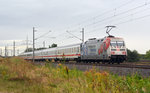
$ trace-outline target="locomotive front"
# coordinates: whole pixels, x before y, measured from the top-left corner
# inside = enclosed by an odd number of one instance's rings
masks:
[[[124,38],[120,38],[115,37],[111,38],[110,39],[110,54],[111,62],[114,63],[115,62],[120,63],[126,60],[127,55],[127,51],[124,40],[122,39]]]

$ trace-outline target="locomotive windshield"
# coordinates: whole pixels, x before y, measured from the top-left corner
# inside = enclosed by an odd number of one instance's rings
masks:
[[[111,41],[110,45],[111,43],[111,46],[117,47],[115,46],[124,46],[124,42],[122,41]]]
[[[120,46],[124,46],[124,42],[122,41],[117,41],[117,45]]]
[[[111,41],[110,45],[111,43],[111,47],[112,46],[116,47],[117,46],[117,42],[115,41]]]

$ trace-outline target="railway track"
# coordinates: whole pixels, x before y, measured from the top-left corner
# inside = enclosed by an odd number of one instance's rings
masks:
[[[52,63],[55,68],[56,66],[57,68],[58,64],[63,64],[69,68],[69,69],[73,69],[75,68],[82,71],[87,71],[93,68],[93,67],[100,71],[108,71],[108,72],[116,74],[122,76],[127,75],[131,75],[138,74],[144,77],[149,77],[150,75],[150,65],[149,65],[142,64],[144,65],[139,64],[141,65],[137,64],[128,63],[116,64],[108,64],[92,63],[78,63],[72,62],[68,63],[56,62],[58,63],[54,62],[56,63]],[[34,63],[37,64],[43,65],[47,62],[36,62],[38,63]]]
[[[53,62],[53,64],[63,64],[68,65],[66,64],[71,65],[78,65],[91,66],[97,66],[110,67],[114,67],[127,68],[131,68],[144,69],[150,69],[150,64],[142,64],[128,63],[115,64],[111,64],[105,63],[107,64],[97,63],[84,63],[80,62],[82,63],[70,62],[64,62],[66,63],[62,62]],[[47,62],[39,62],[37,63],[42,63],[43,64]]]
[[[79,65],[83,65],[87,66],[85,65],[97,66],[101,66],[112,67],[116,67],[129,68],[133,68],[146,69],[150,69],[150,65],[144,65],[132,64],[128,64],[130,63],[126,64],[122,63],[123,64],[107,64],[93,63],[77,63],[71,62],[69,63],[63,63],[61,64],[66,64]],[[57,64],[61,63],[60,61],[59,63],[55,63]]]

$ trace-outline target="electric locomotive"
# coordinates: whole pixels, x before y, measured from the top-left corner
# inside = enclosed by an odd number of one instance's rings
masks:
[[[94,38],[90,39],[84,43],[82,44],[81,53],[81,60],[87,62],[101,62],[106,63],[104,62],[113,63],[120,63],[126,60],[127,52],[123,38],[120,38],[112,36],[108,36],[101,39],[98,39]]]
[[[81,60],[85,62],[99,62],[106,63],[104,62],[113,63],[119,63],[117,64],[124,62],[126,60],[127,56],[127,51],[124,40],[122,39],[124,38],[115,37],[109,34],[109,32],[116,26],[106,26],[107,29],[106,32],[108,35],[109,36],[99,39],[94,38],[90,39],[82,44],[81,53]]]

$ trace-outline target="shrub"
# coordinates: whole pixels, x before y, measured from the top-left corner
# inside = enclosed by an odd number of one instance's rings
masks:
[[[150,60],[150,49],[148,52],[147,50],[145,57]]]
[[[127,61],[130,62],[136,62],[140,60],[140,56],[138,52],[136,50],[130,51],[132,50],[127,49],[128,56],[127,57]]]

